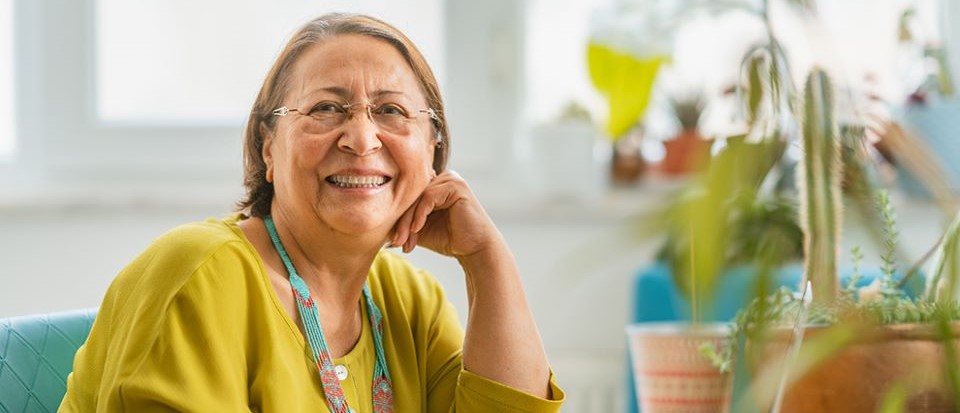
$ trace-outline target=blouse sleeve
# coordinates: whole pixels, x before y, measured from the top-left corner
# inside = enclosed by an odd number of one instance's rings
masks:
[[[237,324],[234,309],[218,308],[224,302],[216,297],[229,292],[219,289],[215,278],[197,274],[175,296],[158,327],[156,338],[138,365],[132,367],[131,373],[116,384],[119,401],[124,411],[148,412],[165,411],[198,412],[225,411],[249,411],[247,404],[246,362],[243,353],[244,343]]]
[[[137,259],[125,272],[136,276],[123,276],[110,290],[96,322],[103,324],[95,329],[77,356],[75,374],[71,376],[67,397],[60,412],[97,410],[103,412],[179,412],[248,411],[245,350],[250,344],[244,338],[247,300],[242,273],[249,270],[230,245],[211,253],[199,266],[186,270],[184,260],[162,254]]]
[[[546,413],[559,412],[565,396],[563,391],[555,382],[552,371],[550,379],[550,399],[544,399],[507,386],[463,369],[462,359],[463,334],[456,311],[451,303],[447,301],[438,284],[437,301],[433,309],[434,315],[429,331],[429,339],[427,349],[427,403],[429,412],[473,413],[496,412],[510,413],[515,412]]]

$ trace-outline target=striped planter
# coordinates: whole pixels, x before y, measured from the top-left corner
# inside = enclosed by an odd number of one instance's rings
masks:
[[[729,325],[718,323],[701,324],[695,327],[687,323],[638,323],[626,327],[638,402],[643,413],[725,413],[729,411],[734,376],[730,373],[721,373],[700,351],[701,344],[708,343],[717,349],[725,341],[729,333]]]

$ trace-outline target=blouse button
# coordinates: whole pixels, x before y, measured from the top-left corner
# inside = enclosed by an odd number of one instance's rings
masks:
[[[338,380],[343,381],[347,378],[348,374],[348,371],[345,365],[336,365],[335,368],[335,373],[338,379]]]

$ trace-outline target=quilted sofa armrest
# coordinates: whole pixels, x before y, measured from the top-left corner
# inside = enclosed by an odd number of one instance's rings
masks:
[[[4,318],[0,318],[0,412],[56,412],[66,391],[66,378],[72,370],[74,354],[87,338],[96,314],[96,308],[66,312]]]

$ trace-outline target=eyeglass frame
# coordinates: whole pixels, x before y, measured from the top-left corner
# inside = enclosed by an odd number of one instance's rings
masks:
[[[372,120],[372,111],[381,105],[359,102],[339,105],[349,113],[353,107],[362,105],[365,107],[368,118]],[[286,106],[282,106],[270,112],[275,116],[283,117],[292,112],[305,116],[310,116],[309,114],[296,108],[290,108]],[[429,115],[430,119],[440,124],[441,120],[435,109],[429,107],[426,109],[421,109],[417,110],[417,113],[424,113]],[[442,136],[438,130],[435,140],[438,142],[442,142]],[[408,119],[415,119],[414,116],[401,115]]]

